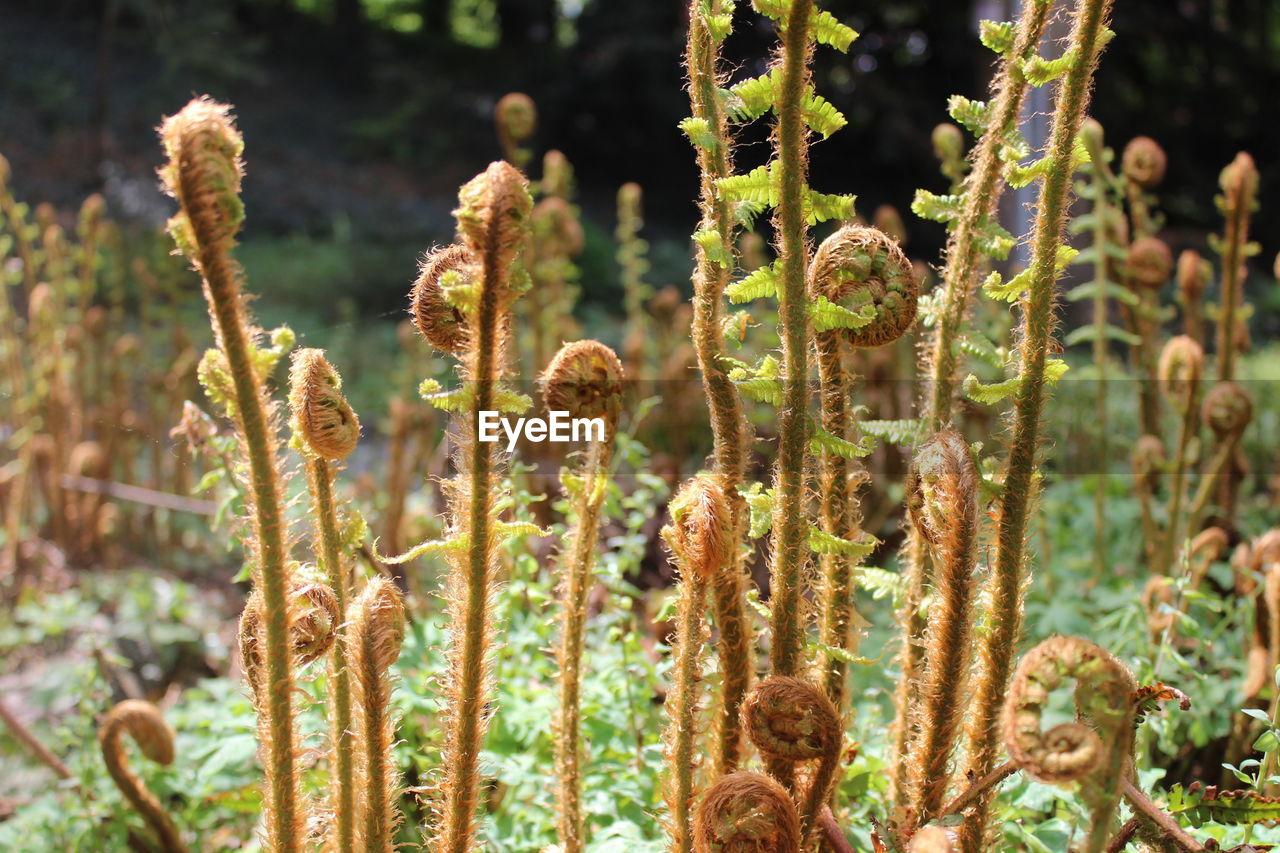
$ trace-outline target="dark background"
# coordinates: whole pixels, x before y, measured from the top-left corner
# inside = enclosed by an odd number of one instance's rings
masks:
[[[170,207],[154,190],[153,170],[161,158],[153,127],[197,92],[235,103],[247,141],[248,245],[304,247],[335,260],[313,274],[316,288],[339,287],[361,313],[391,311],[403,298],[409,249],[448,239],[456,186],[500,154],[490,122],[495,98],[514,89],[534,96],[541,115],[534,149],[561,148],[576,168],[588,234],[583,280],[585,301],[611,311],[618,303],[612,253],[613,193],[624,180],[643,184],[657,283],[685,281],[695,188],[692,152],[675,124],[687,114],[681,62],[686,11],[680,0],[105,0],[3,0],[0,4],[0,150],[13,164],[15,190],[24,198],[72,206],[89,191],[105,191],[115,217],[160,222]],[[1280,4],[1266,0],[1116,0],[1115,38],[1103,59],[1093,109],[1117,149],[1137,133],[1153,136],[1168,150],[1170,166],[1162,197],[1173,247],[1203,246],[1206,233],[1220,228],[1213,200],[1219,171],[1239,149],[1251,150],[1263,173],[1255,235],[1267,249],[1253,274],[1268,272],[1277,237],[1274,103],[1280,86]],[[817,90],[846,114],[851,125],[814,148],[812,184],[826,192],[856,192],[864,216],[884,202],[904,210],[914,256],[936,260],[942,228],[905,213],[915,188],[945,189],[928,141],[951,93],[983,97],[993,57],[975,38],[978,17],[1012,17],[1016,0],[970,3],[939,0],[826,0],[823,6],[862,34],[847,56],[822,48],[816,58]],[[759,73],[775,39],[766,21],[742,2],[726,49],[736,77]],[[738,157],[744,167],[764,159],[766,126],[745,132]],[[325,255],[336,243],[353,249]]]

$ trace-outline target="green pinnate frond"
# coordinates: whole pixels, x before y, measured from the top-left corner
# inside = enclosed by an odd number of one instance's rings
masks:
[[[535,523],[524,521],[506,521],[494,520],[491,528],[495,544],[502,544],[516,538],[531,536],[541,537],[550,535],[551,531],[538,527]]]
[[[834,455],[844,458],[863,458],[874,452],[875,446],[874,436],[864,435],[861,441],[853,442],[834,435],[828,432],[816,423],[811,426],[810,452],[816,455],[825,453]]]
[[[996,221],[988,218],[983,221],[978,227],[975,234],[975,244],[979,251],[988,257],[998,260],[1006,260],[1016,243],[1016,238]]]
[[[532,401],[529,396],[506,388],[499,388],[494,395],[493,404],[495,409],[503,414],[522,414],[532,408]]]
[[[791,8],[791,4],[790,0],[752,0],[752,7],[759,13],[776,21],[783,21]]]
[[[811,90],[804,95],[801,106],[803,120],[810,129],[825,139],[847,124],[847,119],[828,101]]]
[[[815,18],[813,24],[814,37],[817,42],[831,47],[842,53],[846,52],[852,43],[859,35],[857,31],[843,24],[828,11],[820,11]]]
[[[725,291],[727,297],[732,304],[741,304],[762,298],[775,298],[777,294],[777,276],[773,264],[766,264],[753,271],[743,278],[728,285]]]
[[[859,329],[868,325],[876,319],[876,308],[874,304],[866,304],[855,311],[831,302],[824,296],[818,295],[816,300],[808,304],[808,311],[813,329],[817,332],[825,332],[837,329]]]
[[[988,405],[993,405],[1013,395],[1020,388],[1021,380],[1017,377],[994,383],[982,383],[971,373],[966,379],[963,388],[965,395],[975,402]]]
[[[911,205],[912,212],[918,217],[946,225],[953,223],[959,218],[962,205],[962,196],[951,194],[944,195],[935,193],[922,189],[917,189]]]
[[[718,44],[724,40],[731,31],[735,0],[722,0],[718,3],[713,4],[710,0],[699,0],[695,11],[703,20],[714,42]]]
[[[806,189],[804,201],[806,220],[809,225],[813,225],[833,219],[852,219],[855,215],[855,206],[856,196],[851,194],[823,194],[810,189]]]
[[[1015,26],[1013,22],[999,22],[983,19],[980,23],[980,39],[982,44],[997,54],[1004,55],[1012,48],[1015,38]]]
[[[1041,158],[1024,165],[1018,162],[1018,152],[1011,147],[1002,157],[1006,157],[1005,178],[1008,184],[1015,189],[1027,186],[1034,181],[1047,176],[1053,165],[1049,157]],[[1087,150],[1078,138],[1073,147],[1070,169],[1074,172],[1089,161],[1089,155]]]
[[[704,118],[688,117],[681,121],[678,126],[694,146],[709,151],[714,151],[718,145],[718,141],[708,123]]]
[[[730,370],[729,379],[735,383],[743,395],[753,400],[777,406],[782,406],[782,391],[780,366],[776,358],[771,355],[766,355],[753,367],[748,368],[736,367]]]
[[[1007,281],[1003,281],[999,273],[994,271],[988,277],[982,287],[985,294],[992,298],[1014,303],[1030,286],[1032,268],[1028,267]],[[1055,274],[1060,274],[1079,251],[1065,244],[1057,247],[1054,269]]]
[[[968,328],[956,338],[956,348],[964,353],[977,358],[993,367],[1002,367],[1006,362],[1006,354],[1000,349],[988,338],[976,329]]]
[[[414,546],[402,554],[395,556],[387,556],[379,553],[377,540],[373,546],[374,554],[379,562],[389,565],[399,565],[429,554],[454,554],[461,555],[466,553],[470,539],[465,533],[457,536],[439,540],[425,541]]]
[[[1168,811],[1179,819],[1197,828],[1208,822],[1231,825],[1273,824],[1280,820],[1280,799],[1264,796],[1253,790],[1221,790],[1215,786],[1201,787],[1199,783],[1186,787],[1176,784],[1168,794]]]
[[[773,106],[776,88],[775,71],[770,71],[763,75],[736,84],[729,89],[729,97],[726,104],[730,117],[737,121],[748,121],[758,118]]]
[[[865,435],[870,435],[897,446],[912,446],[919,443],[923,439],[926,426],[923,421],[916,419],[900,419],[898,420],[868,420],[860,422],[859,429]]]
[[[1131,290],[1113,282],[1102,282],[1101,285],[1104,289],[1107,297],[1120,301],[1131,306],[1136,306],[1140,301],[1139,297]],[[1066,293],[1064,298],[1068,301],[1075,302],[1093,298],[1097,293],[1100,284],[1095,279],[1072,288]]]
[[[1079,327],[1075,329],[1064,337],[1063,346],[1072,346],[1082,343],[1091,343],[1097,340],[1099,330],[1093,324]],[[1105,337],[1109,340],[1120,342],[1132,346],[1138,346],[1141,342],[1141,337],[1109,324],[1105,328]]]
[[[893,571],[877,567],[863,567],[858,570],[858,584],[872,596],[873,600],[880,600],[887,597],[896,602],[901,598],[905,588],[905,579],[900,575]]]
[[[1076,61],[1078,49],[1072,48],[1056,59],[1052,60],[1047,60],[1040,56],[1034,56],[1022,64],[1022,71],[1028,82],[1035,86],[1042,86],[1062,76]]]
[[[769,167],[761,165],[744,175],[735,175],[719,179],[716,186],[724,199],[730,202],[743,202],[761,205],[771,205],[775,203],[775,194]]]
[[[721,329],[727,341],[740,348],[744,341],[747,330],[754,324],[752,316],[746,311],[736,311],[721,318]]]
[[[697,231],[691,236],[701,249],[707,261],[722,267],[729,267],[732,263],[732,258],[729,251],[726,247],[722,236],[718,230],[713,228],[704,228]]]
[[[988,103],[984,101],[975,100],[959,95],[952,95],[948,101],[948,113],[955,121],[973,133],[980,134],[985,131],[989,121],[990,111]]]
[[[771,529],[775,500],[775,493],[773,489],[765,489],[761,483],[757,482],[752,484],[750,488],[739,487],[739,492],[749,509],[749,537],[758,538],[766,534]]]
[[[419,394],[422,399],[441,411],[454,413],[466,411],[472,398],[465,387],[450,389],[444,389],[440,382],[434,379],[426,379],[419,384]]]
[[[814,525],[810,525],[808,541],[810,549],[816,554],[847,556],[859,560],[873,553],[880,543],[874,536],[864,533],[856,540],[849,540],[824,531]]]

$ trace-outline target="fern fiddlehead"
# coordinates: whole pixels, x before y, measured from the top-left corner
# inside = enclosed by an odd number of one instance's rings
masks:
[[[559,704],[555,723],[558,820],[557,833],[564,853],[580,853],[584,844],[584,820],[581,808],[581,754],[582,746],[580,700],[581,671],[587,604],[598,542],[601,508],[607,492],[609,466],[623,398],[623,368],[614,351],[590,339],[563,346],[542,376],[544,402],[548,411],[566,411],[574,418],[604,418],[606,425],[605,435],[589,443],[579,470],[572,476],[576,483],[570,491],[573,523],[566,537],[567,544],[559,562],[559,595],[562,609],[561,630],[556,652],[559,669]]]
[[[163,185],[181,206],[168,225],[176,244],[200,273],[219,347],[225,360],[235,400],[234,413],[248,458],[253,527],[254,585],[262,594],[265,674],[270,690],[259,712],[264,721],[266,843],[280,853],[297,850],[302,842],[301,811],[298,790],[289,614],[287,608],[291,571],[286,559],[286,522],[282,514],[276,443],[267,397],[251,355],[252,339],[247,327],[242,289],[243,272],[231,255],[245,213],[239,197],[243,140],[231,121],[228,107],[200,97],[163,123],[161,133],[169,163],[160,171]]]
[[[921,824],[934,818],[942,806],[950,781],[950,767],[959,725],[968,661],[976,538],[978,530],[978,474],[962,435],[948,430],[932,437],[919,448],[907,482],[907,507],[914,525],[929,546],[935,566],[936,601],[930,609],[925,646],[926,651],[922,696],[918,706],[917,737],[908,809]]]
[[[842,745],[841,723],[835,708],[824,692],[805,681],[787,676],[771,676],[756,686],[743,704],[743,721],[745,730],[761,755],[773,763],[786,763],[794,766],[815,760],[817,764],[802,795],[798,796],[802,849],[806,844],[816,823],[819,810],[825,802],[838,769]]]
[[[695,853],[801,853],[801,824],[791,797],[779,783],[764,774],[739,771],[721,777],[707,790],[697,811],[694,847]]]
[[[702,648],[706,631],[703,618],[707,586],[731,557],[734,548],[732,518],[727,500],[717,476],[703,472],[687,482],[672,499],[669,506],[671,523],[663,528],[662,534],[670,549],[680,575],[679,604],[673,648],[674,683],[667,699],[668,724],[664,738],[667,777],[665,795],[670,814],[668,826],[674,853],[689,853],[693,848],[692,808],[694,800],[696,709],[698,699]]]
[[[526,179],[507,162],[496,162],[461,188],[456,216],[462,251],[447,248],[449,264],[428,259],[412,292],[411,312],[427,340],[454,354],[461,361],[463,388],[446,393],[429,381],[423,385],[424,396],[439,407],[459,411],[457,468],[449,503],[449,539],[443,543],[423,543],[395,560],[403,561],[431,549],[443,550],[452,562],[446,589],[450,604],[450,632],[446,738],[442,812],[431,846],[440,853],[466,853],[474,844],[480,754],[487,716],[485,710],[492,632],[490,602],[498,545],[519,531],[499,521],[501,460],[493,443],[478,441],[479,411],[521,412],[529,401],[503,388],[511,309],[526,284],[513,268],[526,242],[532,203]]]
[[[404,607],[400,592],[392,581],[379,575],[370,580],[348,611],[348,626],[344,633],[360,724],[356,744],[360,757],[362,790],[359,803],[363,818],[357,825],[358,848],[369,853],[392,853],[395,828],[401,819],[397,805],[399,795],[392,749],[395,741],[395,725],[391,704],[393,684],[390,671],[400,653],[405,629]]]
[[[290,375],[290,404],[294,436],[304,454],[315,532],[316,548],[339,614],[346,614],[350,594],[349,571],[343,562],[341,541],[333,493],[333,472],[329,461],[345,459],[355,449],[360,433],[359,420],[341,393],[341,379],[319,349],[301,349],[294,352]],[[355,842],[355,786],[350,737],[352,726],[351,688],[345,644],[339,637],[331,649],[330,734],[335,783],[332,787],[335,843],[338,850],[352,850]]]
[[[1086,640],[1074,637],[1055,637],[1038,645],[1024,656],[1011,682],[1005,705],[1005,744],[1012,761],[1031,776],[1043,782],[1058,784],[1081,781],[1081,793],[1092,813],[1092,823],[1083,850],[1087,853],[1101,853],[1110,836],[1124,780],[1132,757],[1135,681],[1127,668],[1107,652]],[[1075,698],[1078,715],[1089,722],[1064,722],[1045,732],[1040,725],[1050,694],[1068,677],[1076,680]]]
[[[116,705],[105,715],[98,729],[99,744],[108,771],[116,785],[155,835],[162,853],[187,853],[188,849],[174,823],[157,798],[129,768],[122,741],[125,734],[130,735],[147,758],[162,765],[172,764],[175,756],[173,734],[156,706],[142,700],[126,700]]]
[[[1200,407],[1200,389],[1204,368],[1204,355],[1200,345],[1188,336],[1177,336],[1169,341],[1162,352],[1158,368],[1158,380],[1173,409],[1179,416],[1178,436],[1176,441],[1167,527],[1164,538],[1162,555],[1158,568],[1163,576],[1173,573],[1175,548],[1186,538],[1186,531],[1181,522],[1190,445],[1198,431]]]
[[[847,542],[863,538],[860,513],[855,493],[866,473],[852,458],[869,452],[868,448],[853,441],[857,427],[852,404],[853,380],[843,365],[846,347],[869,348],[890,344],[905,334],[915,320],[919,286],[913,268],[896,241],[878,229],[845,225],[819,245],[808,271],[810,298],[860,315],[857,329],[849,326],[818,330],[814,339],[820,386],[821,428],[829,438],[820,455],[820,529]],[[825,689],[838,711],[843,708],[847,667],[846,658],[851,649],[851,632],[859,618],[853,608],[855,555],[837,552],[820,555],[821,642],[831,650],[824,661]]]

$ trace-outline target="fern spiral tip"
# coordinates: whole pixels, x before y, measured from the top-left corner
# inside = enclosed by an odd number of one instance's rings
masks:
[[[533,203],[527,180],[516,167],[504,161],[496,161],[460,189],[459,206],[454,212],[464,244],[479,257],[504,269],[510,265],[524,245]]]
[[[811,295],[824,297],[831,302],[852,310],[871,308],[875,318],[859,328],[844,329],[845,339],[854,347],[873,348],[893,342],[907,332],[915,320],[919,295],[919,283],[912,265],[895,240],[879,229],[860,225],[846,225],[827,237],[818,247],[808,271],[808,288]]]
[[[1253,401],[1249,394],[1238,384],[1228,381],[1216,383],[1204,397],[1202,417],[1220,441],[1242,435],[1253,416]]]
[[[1138,136],[1131,140],[1126,146],[1122,155],[1121,165],[1123,174],[1136,185],[1143,189],[1153,189],[1163,181],[1167,166],[1167,156],[1162,147],[1154,140],[1146,136]]]
[[[341,378],[326,358],[322,350],[310,348],[296,350],[291,364],[289,401],[294,429],[312,454],[323,459],[344,459],[354,450],[359,440],[360,426],[358,418],[341,392],[342,385]]]
[[[230,106],[205,97],[196,97],[176,114],[164,120],[159,132],[169,161],[159,172],[165,191],[180,202],[181,210],[170,221],[170,228],[180,249],[195,261],[197,257],[197,244],[226,251],[231,248],[244,219],[244,209],[239,196],[244,169],[241,157],[244,144],[232,118]]]
[[[544,401],[549,411],[566,411],[574,418],[604,418],[608,424],[610,433],[616,430],[622,408],[624,372],[620,361],[612,349],[594,340],[583,340],[564,345],[555,355],[541,377]]]
[[[1129,279],[1140,286],[1154,290],[1162,288],[1169,278],[1173,269],[1173,258],[1168,245],[1162,240],[1156,237],[1144,237],[1134,242],[1128,252],[1125,269]]]
[[[724,775],[708,789],[697,811],[694,829],[694,850],[698,853],[799,853],[801,834],[799,817],[789,794],[778,782],[763,774],[741,771]]]
[[[427,256],[421,263],[418,276],[411,290],[409,311],[413,322],[421,334],[433,347],[447,354],[458,355],[466,349],[469,338],[467,322],[462,312],[448,301],[447,294],[451,288],[472,288],[477,273],[475,256],[467,247],[455,244],[438,250]]]
[[[705,582],[713,579],[720,570],[731,565],[734,545],[734,534],[731,505],[718,478],[704,471],[685,483],[670,501],[669,508],[671,523],[664,527],[662,533],[677,558],[682,572],[688,571]]]

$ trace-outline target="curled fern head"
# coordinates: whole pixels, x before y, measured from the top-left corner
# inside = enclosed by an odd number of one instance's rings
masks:
[[[531,228],[539,256],[545,256],[551,254],[563,256],[576,256],[582,252],[584,245],[584,235],[582,227],[568,202],[563,198],[552,196],[541,200],[533,209],[531,216]]]
[[[39,282],[31,291],[28,298],[28,317],[32,326],[50,326],[56,321],[56,310],[55,293],[52,286],[46,282]]]
[[[1209,283],[1212,273],[1211,267],[1196,250],[1186,249],[1179,256],[1176,269],[1176,280],[1181,301],[1185,304],[1194,304],[1199,301]]]
[[[327,585],[316,582],[307,582],[296,586],[290,600],[290,624],[296,666],[303,667],[325,655],[331,647],[342,619],[334,593]]]
[[[1035,778],[1048,783],[1062,783],[1084,779],[1101,766],[1108,749],[1116,749],[1132,729],[1133,699],[1137,687],[1132,674],[1121,662],[1101,648],[1079,637],[1052,637],[1034,648],[1023,657],[1012,679],[1005,705],[1005,742],[1011,761]],[[1068,678],[1076,680],[1075,703],[1079,720],[1057,725],[1045,732],[1040,727],[1051,696]],[[1099,733],[1109,738],[1106,743]]]
[[[1220,184],[1224,192],[1228,206],[1234,208],[1251,203],[1258,187],[1259,175],[1255,162],[1248,152],[1239,152],[1230,164],[1223,169],[1220,176]]]
[[[1180,335],[1169,340],[1163,349],[1159,360],[1157,376],[1163,390],[1178,410],[1183,411],[1188,402],[1195,398],[1203,374],[1204,362],[1203,348],[1193,339],[1185,335]]]
[[[494,119],[504,143],[520,144],[530,138],[536,129],[537,123],[537,113],[536,104],[529,95],[519,92],[511,92],[499,99],[495,107]]]
[[[801,834],[800,820],[790,795],[778,782],[760,773],[740,771],[724,775],[708,789],[696,813],[694,829],[694,850],[698,853],[799,853]]]
[[[958,432],[947,430],[935,434],[920,446],[910,468],[906,487],[908,512],[914,525],[931,545],[937,547],[948,528],[966,517],[972,517],[976,512],[978,476],[964,438]]]
[[[877,228],[847,224],[820,243],[809,270],[808,288],[812,295],[824,297],[831,302],[854,311],[872,306],[875,318],[861,328],[844,330],[845,339],[855,347],[868,348],[877,347],[893,342],[905,334],[915,320],[919,295],[919,284],[912,265],[895,240]]]
[[[421,262],[419,273],[411,291],[409,310],[415,325],[423,336],[431,345],[448,354],[458,355],[466,349],[469,334],[466,319],[460,310],[450,304],[445,297],[445,288],[452,286],[468,287],[473,281],[476,267],[474,255],[467,247],[455,244],[432,252]]]
[[[1136,185],[1144,189],[1152,189],[1162,182],[1166,172],[1167,158],[1165,151],[1155,140],[1145,136],[1137,136],[1125,146],[1121,162],[1123,174]]]
[[[605,418],[611,433],[615,430],[622,410],[624,373],[621,363],[612,349],[594,340],[583,340],[564,345],[556,354],[544,372],[542,378],[544,400],[548,411],[566,411],[574,418]]]
[[[149,759],[162,765],[171,765],[175,758],[174,733],[164,720],[159,709],[152,703],[140,700],[125,700],[114,706],[104,717],[99,727],[99,738],[105,745],[111,738],[118,738],[119,732],[127,732],[135,741],[144,755]]]
[[[1216,383],[1206,394],[1203,404],[1202,417],[1220,440],[1238,437],[1243,433],[1253,416],[1253,402],[1249,394],[1235,382],[1225,381]]]
[[[913,835],[907,849],[907,853],[953,853],[957,850],[955,832],[936,825],[929,825],[922,828]]]
[[[381,673],[388,671],[400,654],[405,632],[405,611],[402,595],[394,583],[381,575],[369,581],[359,598],[353,603],[349,636],[355,641],[366,642],[373,653],[370,662]]]
[[[718,571],[732,563],[734,541],[730,502],[718,478],[704,471],[686,482],[672,498],[668,508],[672,521],[662,529],[662,534],[676,557],[682,571],[687,571],[705,582],[711,580]]]
[[[168,161],[159,172],[165,191],[180,202],[181,210],[170,221],[170,228],[180,249],[193,260],[197,257],[197,245],[229,250],[244,220],[244,209],[239,196],[243,171],[243,141],[230,115],[230,107],[205,97],[198,97],[189,102],[180,112],[164,120],[160,132]]]
[[[832,756],[840,751],[841,729],[838,713],[825,692],[803,680],[785,676],[773,676],[759,683],[743,703],[743,724],[752,742],[762,755],[797,762]]]
[[[96,441],[83,441],[76,444],[69,455],[68,468],[72,474],[82,476],[101,479],[106,479],[109,470],[107,457],[102,444]]]
[[[320,349],[304,348],[295,351],[291,365],[289,398],[293,428],[309,452],[323,459],[345,459],[355,449],[360,433],[359,420],[341,392],[341,379]]]
[[[543,166],[541,188],[544,195],[567,199],[573,194],[574,175],[572,167],[565,155],[560,150],[552,149],[547,151],[543,158]]]
[[[965,141],[963,133],[957,125],[949,122],[943,122],[935,126],[931,134],[931,141],[935,157],[942,162],[953,162],[963,159],[965,155]]]
[[[530,216],[533,204],[526,178],[512,165],[504,161],[496,161],[459,190],[459,206],[454,212],[464,244],[480,259],[504,269],[510,265],[525,244]]]
[[[1134,242],[1129,249],[1125,269],[1129,280],[1142,287],[1155,290],[1162,288],[1171,275],[1173,267],[1172,253],[1164,241],[1156,237],[1145,237]]]
[[[1092,117],[1087,117],[1082,124],[1080,134],[1081,140],[1092,157],[1101,157],[1104,149],[1105,141],[1105,132],[1102,124]]]
[[[1152,494],[1158,487],[1162,472],[1166,463],[1166,457],[1162,441],[1156,436],[1147,434],[1140,437],[1135,444],[1131,453],[1131,463],[1137,486]]]

